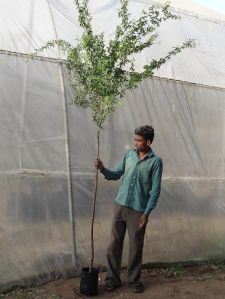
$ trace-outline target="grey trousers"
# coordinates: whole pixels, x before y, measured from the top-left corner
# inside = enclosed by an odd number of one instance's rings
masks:
[[[128,282],[133,283],[139,281],[141,274],[141,269],[142,259],[144,240],[145,230],[146,226],[140,229],[139,224],[140,219],[143,213],[142,212],[138,212],[130,208],[116,204],[115,204],[110,243],[107,252],[107,264],[108,262],[107,275],[106,280],[112,279],[115,283],[119,285],[121,284],[120,275],[121,262],[122,256],[123,246],[125,234],[127,228],[129,239],[129,249],[128,272]]]

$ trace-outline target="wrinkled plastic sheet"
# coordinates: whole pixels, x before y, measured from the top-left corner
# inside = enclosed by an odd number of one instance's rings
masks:
[[[191,4],[186,5],[179,1],[174,1],[176,6],[181,7],[174,12],[181,17],[181,20],[173,21],[168,21],[162,24],[158,30],[159,36],[155,45],[136,55],[136,68],[140,71],[146,63],[149,63],[150,59],[163,57],[174,47],[181,44],[189,39],[194,39],[196,43],[195,49],[188,49],[177,55],[159,69],[155,74],[162,77],[220,87],[225,87],[225,56],[224,52],[225,36],[225,15],[219,15],[212,11],[205,11],[199,8],[195,9],[195,5]],[[36,49],[41,47],[49,40],[63,39],[75,46],[81,31],[77,19],[77,12],[74,4],[72,0],[32,0],[22,0],[18,1],[10,0],[2,0],[0,6],[0,49],[13,52],[29,54]],[[118,16],[119,0],[107,0],[103,1],[89,0],[89,8],[93,17],[92,20],[93,28],[96,33],[104,32],[104,36],[107,42],[114,37],[116,26],[119,20]],[[132,18],[136,19],[140,16],[142,9],[146,10],[149,5],[155,2],[150,0],[146,1],[139,0],[129,1],[128,8]],[[64,54],[58,51],[57,47],[48,49],[38,55],[53,58],[65,58]],[[182,9],[182,5],[187,6],[189,11]]]
[[[65,73],[60,64],[47,61],[31,60],[16,56],[1,55],[0,87],[0,138],[1,142],[0,175],[1,204],[0,217],[0,286],[20,284],[30,277],[42,281],[43,277],[51,279],[53,273],[66,273],[72,266],[72,227],[70,219],[70,212],[68,181],[71,174],[72,197],[74,206],[76,255],[76,270],[88,265],[90,256],[90,232],[92,193],[94,186],[94,172],[93,163],[96,153],[96,129],[92,122],[90,113],[82,110],[70,104],[72,97]],[[156,78],[152,78],[144,81],[136,91],[127,93],[124,103],[106,122],[101,135],[101,158],[107,167],[113,167],[119,160],[127,149],[133,146],[133,130],[144,123],[153,125],[156,134],[152,149],[164,160],[164,170],[161,195],[157,208],[152,212],[146,234],[143,262],[202,260],[224,256],[225,247],[224,240],[224,216],[225,212],[224,193],[225,110],[224,89],[220,89]],[[119,182],[107,182],[101,175],[96,209],[95,232],[95,263],[105,265],[105,253],[110,236],[113,202],[119,186]],[[128,249],[126,241],[124,252],[123,265],[127,263]],[[65,114],[64,103],[66,99],[68,112]],[[70,157],[70,170],[66,167]],[[67,137],[69,141],[69,150],[67,146]]]

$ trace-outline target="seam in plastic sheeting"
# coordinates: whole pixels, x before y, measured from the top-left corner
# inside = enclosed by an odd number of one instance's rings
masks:
[[[20,128],[20,135],[19,152],[19,168],[21,172],[22,166],[22,139],[24,124],[24,118],[25,104],[26,100],[27,84],[27,76],[28,62],[26,61],[24,68],[24,79],[22,93],[22,108]]]
[[[50,5],[52,9],[53,9],[59,14],[68,20],[68,18],[66,14],[61,11],[56,7],[55,8],[54,3],[50,3],[51,2],[53,1],[49,0],[49,5]],[[77,23],[76,21],[69,19],[70,22],[74,25],[78,24]]]
[[[53,58],[41,56],[35,55],[35,58],[31,58],[31,55],[32,53],[29,54],[17,52],[6,50],[0,49],[0,54],[5,55],[12,56],[16,56],[20,57],[27,58],[27,60],[31,59],[35,59],[37,60],[50,62],[55,63],[64,62],[65,64],[66,60],[65,59],[57,58]]]
[[[20,169],[22,170],[14,171],[0,171],[0,175],[4,176],[8,176],[15,175],[15,176],[20,175],[38,175],[36,176],[43,175],[63,175],[63,176],[67,175],[67,171],[51,171],[47,170],[25,169]]]
[[[218,182],[222,181],[221,182],[225,181],[225,177],[207,177],[203,176],[205,177],[163,177],[162,180],[165,181],[214,181]]]
[[[47,1],[47,4],[49,9],[50,17],[52,22],[53,28],[55,35],[57,41],[58,39],[58,37],[55,24],[51,8],[49,2],[49,0],[45,0]],[[60,51],[59,47],[57,47],[58,49],[58,56],[60,56]]]
[[[169,177],[163,176],[162,179],[162,181],[225,181],[225,177],[209,177],[205,176],[199,177],[190,176],[182,177]],[[72,172],[72,175],[75,176],[94,176],[94,172]]]

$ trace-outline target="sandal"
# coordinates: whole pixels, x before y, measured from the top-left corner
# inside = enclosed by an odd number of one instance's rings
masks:
[[[117,288],[121,286],[121,284],[115,282],[111,279],[107,280],[106,281],[105,286],[104,286],[106,291],[108,292],[112,292]]]
[[[131,283],[130,284],[130,285],[132,289],[133,293],[142,293],[144,291],[143,284],[142,283],[138,281],[139,282]]]

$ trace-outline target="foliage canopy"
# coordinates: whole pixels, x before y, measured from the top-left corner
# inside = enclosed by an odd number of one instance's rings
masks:
[[[148,64],[144,66],[142,72],[137,72],[134,67],[135,55],[145,49],[153,45],[158,37],[157,29],[161,23],[170,19],[175,20],[180,18],[169,11],[171,7],[167,4],[160,6],[151,5],[147,11],[143,11],[138,19],[131,19],[128,10],[128,0],[120,0],[120,8],[118,14],[120,21],[116,28],[114,38],[107,42],[105,41],[103,32],[98,34],[94,33],[91,22],[92,18],[88,9],[88,0],[74,0],[78,13],[78,18],[79,24],[83,31],[82,35],[75,46],[63,40],[56,40],[50,41],[43,47],[40,50],[57,46],[66,54],[66,66],[69,74],[70,82],[74,96],[73,102],[83,108],[87,108],[91,110],[93,120],[96,124],[98,129],[101,129],[105,120],[116,108],[121,103],[120,99],[124,96],[126,90],[135,89],[140,81],[153,75],[155,70],[157,69],[174,55],[176,55],[184,49],[194,46],[194,40],[188,40],[179,46],[174,47],[168,52],[166,56],[159,59],[152,59]]]

